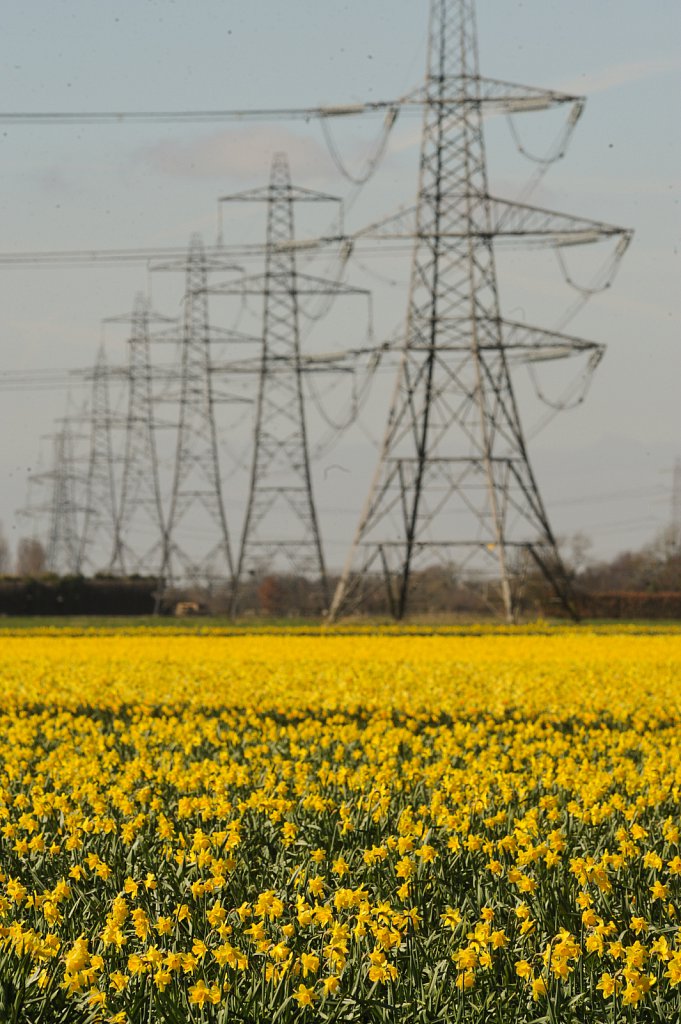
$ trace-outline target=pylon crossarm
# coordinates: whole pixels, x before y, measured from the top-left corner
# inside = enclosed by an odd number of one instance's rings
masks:
[[[326,193],[316,191],[291,184],[287,193],[287,198],[294,202],[330,202],[342,204],[343,198]],[[249,202],[253,201],[268,202],[271,197],[271,189],[269,185],[239,192],[217,198],[219,202]]]
[[[545,243],[554,246],[564,246],[589,244],[609,238],[631,235],[628,229],[591,219],[571,215],[523,203],[487,196],[486,198],[489,208],[489,235],[502,240],[522,237],[529,244]],[[474,225],[473,234],[477,233]]]
[[[269,294],[277,294],[288,295],[290,286],[285,274],[275,275],[258,274],[244,276],[235,282],[219,283],[209,287],[209,292],[218,295],[261,295],[267,290]],[[370,289],[352,286],[302,273],[296,273],[296,292],[300,295],[330,294],[335,295],[371,295]]]
[[[534,363],[567,358],[587,354],[593,359],[595,367],[604,354],[606,346],[597,342],[526,325],[506,320],[500,320],[504,336],[478,344],[480,354],[504,353],[508,363]],[[442,361],[442,368],[454,373],[450,358],[452,354],[466,355],[471,347],[464,339],[456,343],[445,343],[437,346],[437,355]],[[416,340],[409,344],[410,351],[415,352],[427,348],[427,344],[421,344]],[[452,324],[461,322],[453,319]]]
[[[428,94],[426,87],[420,87],[398,101],[401,107],[441,107],[455,105],[481,106],[486,113],[514,113],[543,111],[565,104],[584,106],[584,97],[476,75],[454,75],[446,78],[442,96]]]
[[[204,262],[206,271],[229,271],[237,273],[244,273],[244,268],[240,265],[231,262],[227,253],[208,254],[204,252]],[[152,260],[149,264],[149,271],[156,272],[175,271],[186,273],[188,265],[187,255],[167,260]]]
[[[567,246],[589,244],[609,238],[631,235],[628,229],[593,220],[486,195],[476,194],[475,198],[481,205],[474,220],[467,224],[428,224],[427,220],[419,223],[415,206],[397,212],[358,230],[352,235],[353,241],[384,239],[410,239],[420,241],[471,239],[497,239],[516,243],[521,238],[526,245]]]

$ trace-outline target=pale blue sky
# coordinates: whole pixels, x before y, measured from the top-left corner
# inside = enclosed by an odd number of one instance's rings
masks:
[[[677,98],[681,90],[681,9],[675,0],[523,0],[478,0],[481,71],[494,77],[586,94],[588,103],[566,158],[551,171],[531,201],[634,228],[635,241],[613,288],[579,315],[569,330],[608,343],[608,352],[584,405],[552,422],[530,445],[539,481],[557,532],[586,531],[603,554],[644,543],[667,521],[672,462],[681,452],[679,400],[679,182],[681,171]],[[427,0],[254,1],[248,4],[211,0],[34,0],[28,3],[5,4],[0,82],[0,106],[6,111],[176,109],[305,105],[391,98],[421,83],[425,64]],[[183,244],[194,229],[215,240],[215,196],[266,180],[272,150],[287,148],[297,183],[346,195],[349,188],[329,159],[318,126],[281,123],[241,125],[0,126],[3,184],[0,194],[0,250]],[[93,362],[103,317],[129,309],[134,291],[147,285],[144,269],[0,270],[0,365],[5,369],[82,366]],[[13,539],[26,529],[13,519],[24,499],[27,467],[34,466],[40,440],[64,409],[63,394],[2,395],[0,418],[5,443],[0,458],[0,520]],[[505,311],[551,327],[572,298],[562,286],[551,255],[502,260],[501,293]],[[414,198],[419,120],[399,120],[385,164],[352,211],[353,226]],[[348,503],[348,482],[334,494],[321,464],[315,469],[331,566],[338,565],[355,517]],[[492,190],[513,197],[532,170],[518,158],[503,119],[488,126]],[[360,432],[348,435],[330,459],[353,467],[352,492],[360,506],[374,459]],[[557,130],[555,115],[526,115],[516,121],[527,144],[542,152]],[[380,122],[339,128],[339,142],[355,167]],[[377,331],[387,333],[399,320],[405,297],[397,288],[377,301]],[[379,435],[390,383],[377,385],[366,430]],[[257,237],[262,225],[237,212],[227,228],[236,237]],[[153,288],[165,312],[177,313],[179,297],[166,282]],[[529,429],[542,413],[528,398],[522,409]],[[124,357],[121,338],[107,333],[112,361]],[[346,316],[331,333],[363,334]],[[592,264],[571,253],[575,277]],[[236,484],[232,500],[237,521],[242,503]]]

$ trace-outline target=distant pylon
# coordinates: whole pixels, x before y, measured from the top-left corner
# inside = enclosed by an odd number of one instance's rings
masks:
[[[224,259],[207,261],[200,234],[193,234],[183,266],[186,276],[183,326],[181,339],[179,412],[172,489],[164,534],[161,573],[165,587],[181,581],[199,583],[218,580],[232,584],[233,566],[221,476],[219,450],[216,428],[211,345],[212,331],[209,322],[207,270],[228,269]],[[179,264],[166,264],[155,269],[176,269]]]
[[[95,366],[92,373],[92,390],[89,414],[90,428],[90,445],[85,487],[83,523],[80,536],[79,553],[80,565],[95,571],[108,567],[112,556],[112,542],[116,534],[116,523],[117,511],[114,461],[111,434],[111,416],[109,390],[109,375],[103,343],[99,349]]]
[[[164,522],[159,478],[155,428],[155,416],[149,328],[150,314],[148,300],[140,292],[135,299],[132,316],[110,318],[132,324],[128,344],[128,400],[121,482],[110,569],[125,574],[135,573],[157,574],[161,563],[164,529]]]
[[[65,418],[59,431],[53,436],[54,454],[52,470],[42,475],[43,479],[51,481],[51,496],[49,504],[49,518],[46,554],[46,567],[48,571],[59,575],[68,574],[78,575],[81,571],[78,520],[79,510],[76,491],[77,483],[74,465],[73,436],[69,419]]]
[[[499,588],[500,604],[509,620],[517,616],[520,603],[520,566],[529,559],[542,571],[563,607],[572,611],[569,584],[529,460],[509,368],[510,359],[539,352],[549,355],[587,344],[580,340],[502,320],[499,308],[493,238],[502,235],[558,245],[591,242],[608,235],[623,235],[622,230],[489,196],[483,129],[484,108],[514,112],[539,109],[576,98],[483,78],[479,75],[474,0],[431,0],[428,66],[423,92],[424,116],[417,206],[366,230],[365,238],[414,238],[414,253],[403,351],[379,462],[331,609],[332,618],[361,600],[363,589],[383,577],[392,614],[401,619],[407,610],[412,571],[440,559],[472,577],[493,576]]]
[[[677,458],[674,465],[672,483],[671,524],[671,529],[672,539],[675,546],[681,550],[681,459]]]
[[[242,292],[264,294],[264,308],[261,360],[255,420],[250,486],[234,583],[232,612],[238,611],[239,588],[246,575],[267,572],[286,572],[318,580],[324,608],[328,607],[328,587],[321,537],[314,500],[302,382],[305,371],[300,344],[299,295],[357,294],[360,290],[297,273],[294,249],[294,202],[339,202],[335,197],[292,185],[286,154],[276,153],[272,161],[269,186],[226,197],[221,201],[267,201],[267,228],[264,276],[243,279]],[[215,288],[225,295],[225,287]]]

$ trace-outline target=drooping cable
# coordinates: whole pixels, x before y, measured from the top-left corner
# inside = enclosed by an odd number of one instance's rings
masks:
[[[326,116],[319,119],[323,135],[330,155],[339,173],[354,185],[362,185],[368,182],[375,173],[386,151],[390,134],[397,120],[400,105],[395,105],[387,110],[380,135],[373,151],[366,160],[364,169],[358,174],[353,174],[348,168],[342,157],[329,127],[329,120]]]
[[[546,407],[546,411],[527,433],[528,440],[534,438],[552,422],[558,414],[575,409],[584,402],[591,388],[596,370],[604,355],[604,347],[599,347],[591,352],[587,361],[586,365],[561,393],[558,398],[551,399],[540,385],[535,367],[531,362],[527,363],[528,372],[536,397]]]
[[[619,269],[620,264],[630,243],[632,236],[630,232],[626,232],[621,235],[616,246],[611,254],[604,263],[595,273],[590,283],[582,285],[575,281],[569,270],[561,246],[554,247],[554,251],[564,279],[567,284],[582,295],[592,296],[608,289],[613,282]]]
[[[513,140],[519,152],[526,158],[532,162],[541,165],[551,165],[564,157],[571,138],[585,107],[585,100],[579,99],[572,104],[567,120],[546,154],[542,155],[534,154],[527,149],[520,138],[512,114],[507,113],[506,118]]]
[[[538,166],[518,195],[516,202],[525,203],[543,180],[552,165],[564,157],[572,137],[585,106],[585,101],[580,99],[572,104],[568,118],[551,145],[545,154],[541,156],[531,153],[522,142],[511,114],[506,115],[507,123],[518,152],[527,159]],[[510,207],[506,214],[501,217],[499,226],[503,225],[505,218],[510,212]]]
[[[624,232],[620,237],[616,246],[612,253],[595,273],[588,284],[580,285],[572,277],[567,267],[566,261],[560,246],[554,247],[554,252],[565,282],[578,293],[577,297],[559,318],[554,327],[555,330],[563,330],[587,304],[592,297],[610,288],[619,270],[620,265],[632,238],[632,232]]]

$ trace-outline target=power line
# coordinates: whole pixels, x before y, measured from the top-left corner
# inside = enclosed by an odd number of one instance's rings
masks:
[[[287,120],[323,120],[370,114],[384,114],[397,107],[418,114],[425,105],[436,103],[449,105],[456,103],[482,106],[493,112],[513,113],[528,109],[540,110],[564,103],[573,104],[581,99],[577,96],[552,90],[533,89],[499,80],[479,79],[478,97],[474,100],[453,81],[454,93],[431,99],[423,90],[417,89],[397,99],[304,107],[243,108],[179,110],[95,111],[28,111],[0,112],[0,125],[122,125],[128,123],[200,123]]]
[[[295,107],[176,110],[100,111],[32,111],[0,112],[0,125],[50,125],[59,126],[82,125],[104,125],[190,123],[244,122],[282,120],[300,120],[308,122],[314,119],[339,118],[368,114],[383,114],[395,106],[396,100],[332,106]],[[404,100],[405,105],[418,112],[418,103]]]

